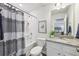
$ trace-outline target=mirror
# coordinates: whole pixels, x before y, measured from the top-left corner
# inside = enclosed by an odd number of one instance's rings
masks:
[[[63,36],[64,32],[64,18],[58,18],[60,19],[55,19],[55,21],[54,26],[55,24],[54,29],[56,33],[61,33]]]
[[[52,30],[55,31],[56,35],[71,35],[72,34],[72,30],[73,26],[71,25],[74,23],[71,23],[72,16],[71,18],[72,14],[71,16],[72,12],[73,9],[71,9],[72,5],[69,5],[64,8],[61,8],[56,10],[56,9],[51,12],[51,18],[52,22],[51,20],[52,24]]]

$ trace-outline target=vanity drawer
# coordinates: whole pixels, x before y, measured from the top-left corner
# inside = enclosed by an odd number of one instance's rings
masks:
[[[68,53],[75,56],[79,55],[79,52],[76,50],[79,48],[67,45],[63,45],[63,50],[64,54],[67,53]]]
[[[63,56],[62,47],[61,49],[61,44],[51,42],[47,42],[47,56]]]
[[[59,56],[60,55],[60,51],[59,51],[56,49],[48,46],[47,51],[47,56]]]
[[[3,42],[0,42],[0,56],[3,56]]]
[[[53,42],[47,42],[47,46],[54,48],[61,51],[62,49],[62,44],[57,43]]]

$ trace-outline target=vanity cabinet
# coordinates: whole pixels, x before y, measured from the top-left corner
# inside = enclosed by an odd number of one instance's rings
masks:
[[[62,44],[63,48],[63,52],[65,56],[66,55],[68,54],[72,56],[79,56],[79,47],[69,46],[71,45],[66,45]]]
[[[46,46],[47,50],[47,56],[79,56],[79,47],[76,47],[64,44],[54,42],[48,41],[47,42],[47,48]]]
[[[52,42],[48,42],[47,40],[47,56],[62,56],[63,55],[62,51],[62,47],[61,44],[54,43]]]
[[[3,56],[3,41],[0,41],[0,56]]]

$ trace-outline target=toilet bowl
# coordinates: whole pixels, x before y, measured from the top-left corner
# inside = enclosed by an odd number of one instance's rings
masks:
[[[37,46],[31,49],[30,54],[32,56],[41,56],[41,53],[43,48],[45,44],[45,40],[47,39],[44,38],[38,38],[37,41]]]
[[[38,46],[34,47],[30,52],[31,56],[40,56],[41,55],[42,47]]]

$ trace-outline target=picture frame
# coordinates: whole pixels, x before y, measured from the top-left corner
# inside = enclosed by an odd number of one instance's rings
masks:
[[[38,24],[38,32],[41,33],[47,33],[47,24],[46,20],[41,20],[43,21],[39,21]]]

